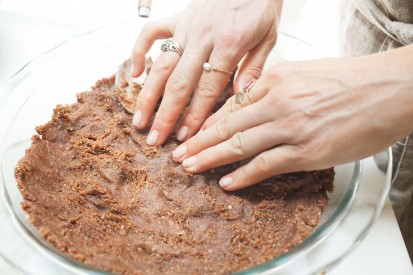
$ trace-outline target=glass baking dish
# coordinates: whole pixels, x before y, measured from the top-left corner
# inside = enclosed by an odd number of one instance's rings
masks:
[[[138,20],[114,26],[106,27],[69,40],[30,62],[6,83],[0,90],[1,120],[2,129],[0,133],[1,158],[0,167],[2,198],[0,205],[0,243],[0,253],[9,264],[26,274],[104,274],[70,258],[56,250],[40,237],[37,231],[28,221],[26,214],[21,207],[22,197],[17,187],[14,177],[14,169],[18,161],[30,145],[35,126],[43,124],[51,118],[53,108],[58,104],[76,102],[75,94],[89,89],[98,79],[114,74],[119,64],[129,57],[132,46],[142,25],[142,21]],[[330,199],[319,224],[312,234],[300,244],[281,256],[240,274],[318,274],[329,271],[348,254],[366,235],[380,213],[390,186],[391,166],[391,153],[389,149],[376,156],[352,163],[336,167],[335,190],[329,195]],[[299,59],[322,57],[320,53],[304,42],[281,33],[278,38],[277,48],[271,54],[267,66],[285,59],[294,59],[293,50],[300,52],[295,57]],[[156,56],[159,45],[156,45],[150,55]]]

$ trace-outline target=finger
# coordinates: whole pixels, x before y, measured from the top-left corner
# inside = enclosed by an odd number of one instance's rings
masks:
[[[198,85],[189,107],[186,112],[178,129],[177,134],[177,139],[183,141],[194,135],[199,129],[212,110],[227,84],[230,78],[231,74],[214,70],[208,71],[204,70],[198,83]],[[214,67],[230,72],[232,72],[239,60],[235,59],[223,58],[223,55],[219,51],[214,49],[212,52],[208,62]]]
[[[228,114],[212,126],[204,131],[200,130],[197,134],[181,145],[173,152],[173,158],[177,161],[181,161],[202,151],[209,147],[211,147],[223,142],[232,137],[235,133],[247,130],[248,129],[267,122],[270,120],[270,114],[258,113],[260,106],[255,104],[246,107],[234,113]]]
[[[137,77],[142,74],[145,68],[145,57],[146,53],[150,50],[154,42],[159,39],[168,38],[173,36],[174,31],[176,23],[176,16],[148,23],[144,25],[136,41],[132,51],[131,62],[132,60],[131,71],[131,77]]]
[[[238,132],[229,139],[215,146],[207,148],[196,155],[184,160],[183,162],[183,166],[186,171],[193,173],[199,173],[209,169],[242,160],[256,155],[262,152],[287,141],[286,135],[280,131],[278,131],[274,128],[272,123],[266,123],[256,127],[252,128],[242,132]]]
[[[238,95],[235,95],[228,99],[222,107],[218,111],[213,114],[205,121],[201,127],[202,130],[205,130],[216,123],[218,121],[225,116],[235,112],[246,106],[256,103],[266,95],[269,90],[269,87],[267,87],[258,79],[255,84],[252,86],[247,95],[244,94],[243,97],[242,104],[237,104],[235,98]],[[251,83],[247,83],[247,85]]]
[[[276,41],[272,32],[275,30],[271,29],[264,39],[253,49],[248,53],[241,63],[237,71],[237,73],[234,79],[234,91],[238,91],[242,90],[243,86],[247,83],[254,79],[259,79],[261,75],[267,58],[274,46]]]
[[[165,92],[161,104],[157,113],[147,140],[148,145],[160,145],[164,143],[171,132],[186,104],[203,70],[202,65],[203,61],[207,58],[210,53],[210,48],[206,47],[191,47],[189,44],[183,55],[169,79],[166,85]]]
[[[172,73],[180,58],[179,53],[169,51],[167,52],[162,52],[153,65],[142,89],[138,96],[136,104],[135,111],[133,118],[133,125],[139,129],[144,129],[148,124],[153,114],[159,100],[164,91],[167,80]]]
[[[233,172],[225,176],[219,181],[222,188],[228,191],[234,191],[254,184],[275,175],[293,172],[302,171],[299,159],[296,154],[295,151],[291,145],[282,145],[271,150],[263,152],[257,156],[251,161],[245,165],[240,167]]]

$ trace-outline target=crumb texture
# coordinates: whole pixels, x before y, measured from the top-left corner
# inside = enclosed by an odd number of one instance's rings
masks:
[[[237,192],[229,193],[222,190],[218,184],[220,178],[234,169],[237,164],[221,167],[199,175],[187,175],[181,166],[171,160],[171,152],[179,145],[171,138],[164,147],[154,148],[146,146],[145,139],[147,133],[133,129],[131,115],[124,111],[117,100],[113,77],[98,81],[92,89],[77,96],[77,103],[69,105],[60,105],[55,108],[51,121],[36,128],[37,134],[32,139],[32,144],[15,169],[15,173],[19,188],[24,198],[22,205],[32,223],[46,240],[63,253],[94,268],[120,274],[224,274],[244,270],[263,263],[282,254],[303,241],[318,223],[322,212],[328,202],[327,193],[333,189],[334,169],[310,172],[301,172],[273,177],[261,183]]]

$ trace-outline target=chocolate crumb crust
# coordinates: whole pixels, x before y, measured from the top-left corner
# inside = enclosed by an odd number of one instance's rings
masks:
[[[38,135],[33,136],[31,146],[14,171],[23,199],[22,206],[42,237],[63,253],[94,268],[118,274],[224,274],[244,270],[264,263],[284,253],[301,242],[308,236],[319,222],[320,216],[328,201],[327,193],[333,190],[334,169],[317,171],[293,173],[273,177],[251,187],[235,192],[225,192],[219,186],[218,182],[220,178],[234,169],[238,164],[229,165],[195,175],[189,175],[171,159],[171,153],[178,145],[174,138],[169,139],[164,146],[155,148],[147,146],[145,142],[147,132],[134,130],[131,123],[132,116],[123,110],[117,99],[113,77],[100,80],[90,91],[78,94],[77,103],[69,105],[57,105],[51,121],[36,128]]]

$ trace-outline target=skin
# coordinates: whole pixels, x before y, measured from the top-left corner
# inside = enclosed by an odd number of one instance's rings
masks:
[[[132,53],[132,65],[131,72],[132,76],[137,77],[144,71],[145,55],[157,39],[171,38],[178,43],[183,50],[183,56],[171,51],[164,52],[159,56],[153,66],[137,101],[133,124],[138,129],[143,129],[147,127],[154,113],[155,108],[159,100],[163,96],[161,103],[150,130],[147,140],[147,144],[158,146],[164,143],[177,123],[180,115],[184,112],[184,108],[193,93],[190,104],[177,128],[177,138],[182,141],[186,140],[197,132],[210,114],[211,110],[228,82],[231,75],[220,72],[203,70],[203,63],[208,62],[214,67],[227,71],[234,71],[239,63],[239,68],[235,80],[235,91],[239,90],[242,85],[254,78],[258,78],[261,74],[265,60],[275,44],[279,18],[281,11],[281,0],[225,0],[193,0],[185,10],[175,16],[145,25],[137,40]]]
[[[413,132],[413,44],[399,49],[363,57],[345,58],[337,58],[300,62],[292,62],[282,63],[273,67],[260,78],[252,88],[249,94],[254,103],[244,99],[244,107],[234,103],[234,98],[230,98],[219,111],[206,120],[200,132],[178,147],[173,153],[174,160],[182,162],[185,170],[192,173],[198,173],[208,169],[248,158],[252,160],[221,179],[220,184],[225,190],[232,191],[251,185],[276,174],[322,169],[364,158],[379,152]]]

